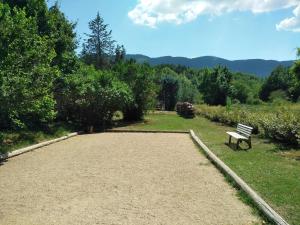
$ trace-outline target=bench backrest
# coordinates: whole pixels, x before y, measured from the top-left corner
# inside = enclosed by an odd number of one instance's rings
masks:
[[[248,138],[251,136],[253,128],[242,124],[238,124],[237,128],[237,132],[244,136]]]

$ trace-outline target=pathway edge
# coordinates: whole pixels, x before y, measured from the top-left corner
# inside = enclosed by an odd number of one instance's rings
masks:
[[[9,158],[15,157],[25,153],[30,152],[43,147],[59,142],[60,142],[67,139],[74,137],[80,134],[82,132],[75,132],[67,135],[63,136],[59,138],[58,138],[43,142],[33,145],[23,148],[9,152],[5,154],[0,154],[0,160],[5,160]]]

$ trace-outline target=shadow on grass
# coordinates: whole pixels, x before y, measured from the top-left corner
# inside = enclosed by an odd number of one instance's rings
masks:
[[[250,147],[248,146],[246,147],[241,143],[237,149],[237,144],[235,143],[231,143],[230,145],[227,141],[226,143],[223,143],[230,148],[235,151],[246,151],[250,150]]]
[[[268,152],[277,154],[283,157],[298,161],[299,163],[300,161],[300,146],[292,145],[290,145],[274,141],[268,139],[263,141],[264,144],[272,144],[276,147],[270,148],[272,149],[267,150]]]
[[[297,143],[292,144],[287,142],[276,140],[277,139],[267,137],[262,134],[261,134],[257,136],[261,141],[262,139],[262,143],[267,144],[273,144],[277,147],[274,149],[274,153],[275,152],[279,150],[280,151],[293,151],[295,150],[300,151],[300,145]],[[275,150],[276,149],[278,150]]]
[[[118,121],[114,121],[114,124],[111,125],[106,127],[106,129],[121,128],[129,126],[132,126],[137,125],[142,123],[145,124],[149,123],[149,121],[147,120],[131,121],[126,121],[120,120]]]
[[[300,161],[300,156],[295,157],[296,160],[299,161]]]
[[[191,120],[195,118],[195,116],[191,117],[190,115],[189,117],[180,115],[179,116],[184,119]]]
[[[273,142],[280,151],[286,151],[284,152],[289,151],[293,151],[295,150],[300,151],[300,146],[292,145],[285,144],[277,142],[274,142],[273,140]]]

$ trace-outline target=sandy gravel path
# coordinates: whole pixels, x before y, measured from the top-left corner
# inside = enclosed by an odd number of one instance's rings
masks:
[[[205,157],[199,153],[188,135],[180,134],[105,133],[79,136],[11,159],[0,166],[0,225],[65,225],[126,224],[130,225],[149,224],[191,225],[195,224],[238,225],[259,223],[259,219],[252,214],[250,208],[242,203],[236,196],[236,191],[227,184],[223,177]]]

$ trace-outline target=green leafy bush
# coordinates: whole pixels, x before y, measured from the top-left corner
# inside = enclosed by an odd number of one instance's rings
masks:
[[[98,71],[93,68],[94,67],[82,65],[80,70],[75,74],[69,76],[65,79],[64,87],[61,94],[62,100],[61,116],[66,120],[70,120],[75,122],[82,126],[87,127],[93,126],[101,128],[107,123],[111,122],[114,112],[120,110],[122,111],[126,105],[131,104],[133,98],[131,90],[125,83],[118,80],[114,74],[108,71]]]
[[[299,111],[281,107],[277,108],[274,106],[270,106],[274,110],[263,111],[265,110],[248,110],[244,108],[240,107],[234,107],[228,108],[220,106],[214,106],[202,105],[197,107],[197,114],[205,117],[213,121],[223,123],[231,126],[235,126],[240,123],[250,126],[254,128],[253,133],[259,133],[267,137],[280,142],[292,145],[300,146],[300,116]]]
[[[266,115],[263,115],[260,119],[260,124],[265,135],[266,136],[272,139],[274,139],[281,142],[294,145],[300,145],[300,117],[294,113],[292,113],[285,109],[280,110],[282,111],[278,111],[274,113],[270,113]]]
[[[0,57],[0,91],[1,117],[0,126],[8,128],[18,128],[31,127],[52,121],[55,117],[55,102],[52,90],[54,80],[59,75],[59,71],[51,65],[52,60],[55,56],[55,52],[53,48],[51,40],[46,36],[43,37],[39,36],[37,23],[35,19],[31,17],[27,17],[25,11],[14,8],[12,13],[8,6],[0,3],[0,44],[1,48]]]

